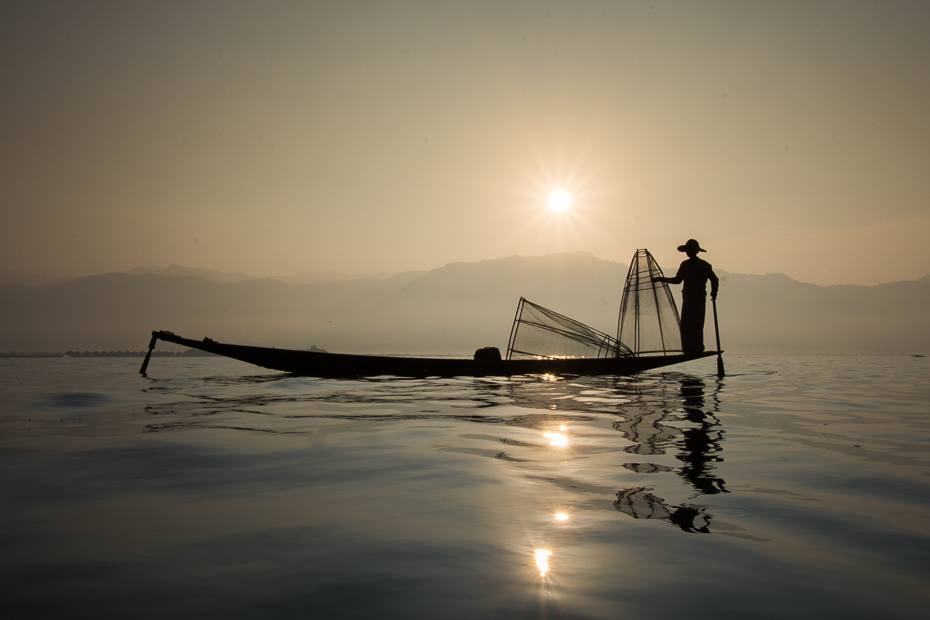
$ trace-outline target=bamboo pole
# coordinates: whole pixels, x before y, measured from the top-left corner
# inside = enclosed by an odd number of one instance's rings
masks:
[[[712,303],[714,319],[714,323],[717,349],[717,374],[718,378],[723,378],[725,375],[724,363],[722,357],[722,352],[721,348],[717,312],[716,299],[712,299]]]

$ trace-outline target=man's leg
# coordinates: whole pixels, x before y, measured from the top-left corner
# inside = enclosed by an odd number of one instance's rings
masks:
[[[680,327],[681,333],[682,347],[684,354],[696,354],[704,352],[703,337],[705,310],[706,303],[702,300],[698,302],[690,301],[683,301],[682,305],[681,322]]]

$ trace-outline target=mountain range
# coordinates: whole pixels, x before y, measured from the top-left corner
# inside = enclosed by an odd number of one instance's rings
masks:
[[[132,275],[152,274],[174,276],[192,276],[219,283],[234,283],[257,279],[256,277],[240,272],[225,272],[201,268],[193,268],[172,264],[167,267],[154,266],[148,267],[139,267],[123,272]],[[371,278],[384,279],[392,276],[384,271],[368,274],[351,274],[334,271],[324,272],[300,272],[287,276],[280,276],[272,278],[287,284],[309,284],[367,279]],[[0,285],[52,286],[76,279],[72,277],[58,277],[32,274],[7,270],[0,270]]]
[[[315,345],[333,352],[455,354],[469,353],[482,346],[506,347],[517,302],[521,296],[608,333],[615,333],[627,266],[578,252],[535,257],[514,256],[472,263],[451,263],[435,270],[353,277],[342,274],[305,274],[305,280],[251,279],[243,274],[223,274],[174,266],[161,270],[151,268],[30,285],[25,282],[0,284],[0,351],[138,350],[146,347],[152,329],[166,329],[188,337],[303,350]],[[730,353],[930,354],[930,278],[872,286],[824,286],[802,283],[780,274],[754,275],[717,271],[722,280],[718,304],[722,347]],[[713,343],[712,315],[709,310],[706,343]]]

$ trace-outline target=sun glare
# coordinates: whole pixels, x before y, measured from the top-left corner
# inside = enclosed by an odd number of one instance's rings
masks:
[[[551,210],[558,212],[564,212],[571,206],[572,198],[570,194],[563,190],[554,190],[549,194],[548,201],[548,205]]]
[[[552,554],[551,550],[543,549],[536,549],[534,552],[537,567],[540,571],[541,576],[545,576],[549,569],[548,559]]]

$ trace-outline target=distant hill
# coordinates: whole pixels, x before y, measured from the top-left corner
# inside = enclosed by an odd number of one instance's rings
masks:
[[[349,274],[342,272],[329,271],[325,272],[300,272],[290,276],[282,276],[273,278],[287,284],[314,284],[355,280],[372,279],[382,280],[391,277],[392,274],[381,271],[369,274]]]
[[[221,283],[233,283],[251,280],[256,278],[240,272],[223,272],[201,268],[193,268],[172,264],[167,267],[154,266],[148,267],[140,267],[132,269],[124,273],[131,275],[138,275],[151,274],[167,276],[189,276],[202,278],[209,281]]]
[[[139,267],[123,272],[132,275],[151,274],[173,276],[189,276],[202,278],[209,281],[220,283],[234,283],[243,282],[255,279],[264,279],[238,272],[223,272],[201,268],[192,268],[173,264],[166,267],[153,266],[149,267]],[[288,276],[270,278],[288,284],[313,284],[368,279],[386,279],[392,275],[382,271],[371,274],[351,274],[333,271],[325,272],[301,272]]]
[[[220,283],[197,275],[105,274],[43,287],[8,284],[0,287],[0,351],[137,350],[146,346],[152,329],[166,329],[191,338],[211,337],[220,341],[303,349],[314,345],[336,352],[467,353],[487,344],[505,349],[517,303],[520,295],[608,333],[614,333],[627,266],[581,252],[537,257],[515,256],[473,263],[453,263],[428,272],[407,272],[382,279],[373,278],[289,285],[269,278]],[[722,345],[728,352],[787,353],[930,353],[930,282],[898,282],[875,286],[819,286],[798,282],[781,274],[749,275],[717,271],[723,280],[719,301]],[[712,342],[712,325],[708,311],[708,341]]]
[[[930,285],[914,281],[889,283],[876,286],[820,286],[798,282],[780,274],[757,275],[723,274],[725,278],[718,301],[724,349],[756,352],[815,353],[930,353]]]

